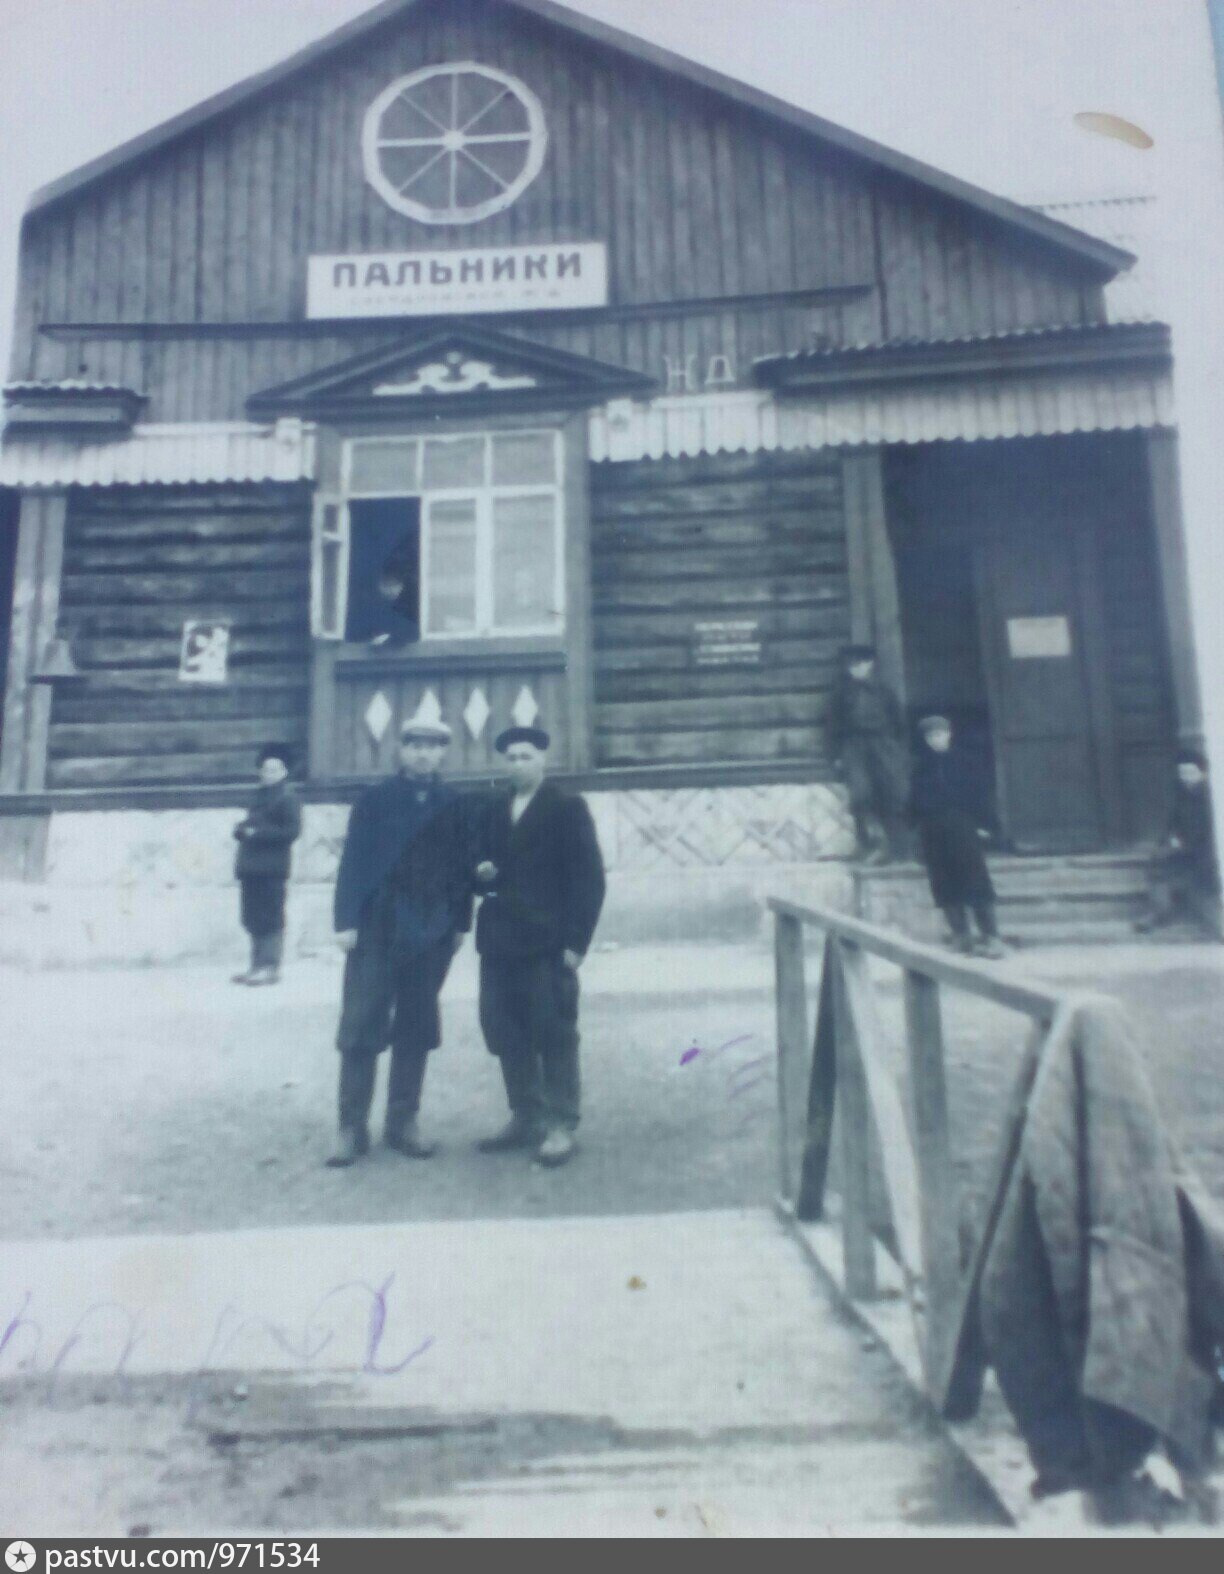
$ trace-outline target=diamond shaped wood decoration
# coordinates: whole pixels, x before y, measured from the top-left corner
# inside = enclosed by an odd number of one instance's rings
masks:
[[[434,725],[442,722],[442,710],[436,693],[431,689],[427,689],[419,704],[414,718],[417,722]]]
[[[365,711],[365,723],[372,738],[376,744],[381,743],[393,716],[392,708],[382,690],[376,692]]]
[[[463,713],[463,719],[473,740],[478,740],[484,729],[490,713],[490,707],[482,689],[479,686],[473,689]]]
[[[539,707],[529,686],[524,685],[519,692],[511,711],[512,718],[517,725],[529,728],[535,721],[539,713]]]

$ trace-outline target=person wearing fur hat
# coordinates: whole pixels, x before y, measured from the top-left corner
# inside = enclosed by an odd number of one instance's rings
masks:
[[[476,931],[480,965],[480,1021],[488,1049],[499,1061],[512,1118],[503,1130],[478,1144],[485,1153],[532,1147],[541,1166],[560,1166],[572,1156],[579,1117],[579,970],[593,937],[605,895],[605,872],[593,820],[585,801],[545,780],[549,733],[537,726],[514,726],[499,734],[494,745],[503,758],[510,786],[489,806],[475,878],[483,898]]]
[[[995,890],[985,861],[984,846],[989,837],[987,799],[969,760],[953,747],[953,723],[943,715],[928,715],[919,722],[920,741],[912,777],[910,803],[933,900],[947,918],[955,949],[995,959],[1007,954],[997,931]],[[979,936],[974,940],[969,913],[976,920]]]
[[[1201,750],[1190,748],[1179,751],[1173,806],[1161,856],[1153,872],[1150,893],[1150,910],[1134,927],[1144,934],[1184,918],[1192,922],[1213,938],[1220,938],[1220,877],[1214,839],[1212,803],[1206,756]]]
[[[439,774],[452,731],[441,721],[421,711],[401,727],[398,772],[365,791],[353,806],[339,867],[334,902],[335,939],[346,956],[337,1047],[340,1057],[338,1096],[339,1141],[327,1164],[335,1168],[349,1167],[369,1151],[369,1122],[379,1056],[390,1045],[384,1136],[387,1145],[408,1158],[428,1159],[435,1148],[419,1136],[418,1116],[428,1056],[441,1042],[439,996],[453,958],[471,924],[473,861],[466,804]]]
[[[904,717],[898,697],[876,676],[876,653],[870,645],[850,645],[841,652],[840,669],[831,694],[826,719],[826,739],[831,756],[846,785],[856,835],[857,855],[871,863],[884,863],[907,856],[905,810],[908,787],[909,763]]]
[[[234,870],[241,889],[241,921],[250,938],[251,960],[247,970],[235,976],[233,982],[254,987],[278,983],[283,952],[286,894],[293,844],[301,833],[301,809],[295,792],[288,780],[291,752],[281,745],[268,745],[260,751],[257,761],[259,784],[246,816],[233,830],[238,845]]]

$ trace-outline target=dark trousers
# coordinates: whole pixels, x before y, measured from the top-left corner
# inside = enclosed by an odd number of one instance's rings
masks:
[[[909,839],[905,816],[908,787],[908,756],[903,744],[887,735],[864,735],[848,739],[842,751],[843,771],[859,849],[865,851],[882,842],[893,857],[906,857]]]
[[[483,955],[480,970],[480,1022],[488,1048],[499,1060],[511,1111],[529,1127],[575,1129],[579,1121],[580,1096],[578,1015],[579,989],[577,974],[558,957],[519,958]]]
[[[282,956],[285,920],[286,879],[279,876],[250,875],[240,880],[240,908],[242,925],[251,938],[251,969],[279,968]]]
[[[945,906],[943,910],[953,933],[958,939],[970,939],[971,931],[969,915],[971,911],[983,938],[992,939],[998,938],[996,909],[994,902],[978,902],[969,907],[963,904],[952,904]]]
[[[378,1056],[390,1044],[391,1058],[387,1090],[386,1125],[394,1133],[418,1113],[428,1054],[442,1041],[438,998],[455,952],[451,934],[424,950],[405,952],[396,948],[379,927],[361,931],[356,946],[346,958],[337,1045],[341,1058],[339,1086],[339,1123],[342,1130],[365,1131],[373,1098]]]

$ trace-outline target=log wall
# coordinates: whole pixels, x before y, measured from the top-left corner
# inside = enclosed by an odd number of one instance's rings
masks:
[[[840,463],[836,456],[755,454],[594,466],[592,487],[596,762],[605,765],[810,759],[816,772],[824,763],[822,718],[837,651],[850,635],[849,588]]]
[[[265,741],[285,742],[305,753],[309,656],[309,512],[306,498],[289,488],[235,490],[132,489],[74,494],[69,505],[58,631],[69,638],[84,684],[57,689],[51,717],[47,785],[55,789],[235,781],[252,774],[254,751]],[[230,621],[229,682],[217,686],[183,683],[178,675],[183,626],[188,619]]]

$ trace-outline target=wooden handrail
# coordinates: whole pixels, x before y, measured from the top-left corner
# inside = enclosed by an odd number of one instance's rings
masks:
[[[1000,973],[996,965],[960,958],[826,907],[800,904],[783,898],[769,898],[767,905],[774,913],[823,930],[905,969],[1024,1014],[1038,1021],[1051,1021],[1068,996]]]
[[[829,908],[770,898],[775,926],[780,1171],[783,1200],[803,1222],[821,1219],[836,1112],[840,1143],[839,1183],[845,1290],[852,1299],[871,1299],[876,1293],[876,1247],[870,1210],[873,1127],[891,1216],[891,1248],[902,1270],[932,1400],[948,1415],[971,1411],[981,1376],[968,1352],[976,1284],[1022,1135],[1036,1070],[1049,1048],[1062,1044],[1084,995],[1059,992],[1008,976],[995,967],[950,955]],[[941,1007],[942,987],[955,989],[1017,1013],[1031,1022],[1029,1042],[1011,1099],[1002,1115],[998,1157],[991,1175],[989,1205],[968,1262],[963,1262],[947,1108],[947,1073]],[[878,1013],[869,953],[902,969],[904,1034],[910,1098],[906,1105]],[[806,925],[824,932],[823,967],[813,1035],[809,1037],[803,930]]]

